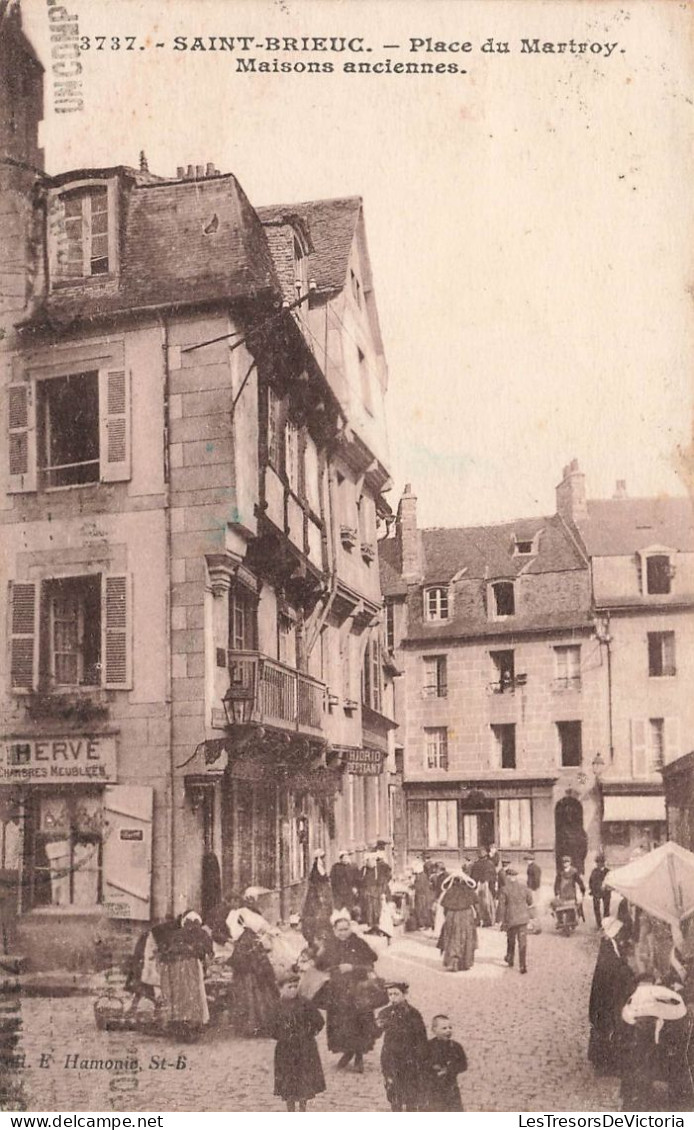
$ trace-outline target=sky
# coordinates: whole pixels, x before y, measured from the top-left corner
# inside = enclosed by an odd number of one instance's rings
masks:
[[[389,371],[388,411],[394,508],[407,481],[418,496],[420,525],[468,525],[554,512],[554,490],[565,464],[578,457],[590,497],[609,497],[621,478],[632,496],[685,493],[678,453],[691,443],[694,330],[691,311],[692,207],[692,7],[672,0],[601,3],[595,0],[274,0],[63,0],[90,46],[80,54],[82,111],[56,113],[48,0],[21,0],[25,27],[46,67],[46,113],[42,132],[48,170],[136,163],[143,149],[153,172],[172,176],[179,165],[214,163],[220,171],[234,172],[254,205],[348,195],[363,196],[371,261]],[[261,51],[257,41],[267,36],[358,36],[371,51],[359,54]],[[459,71],[434,74],[344,74],[342,63],[387,60],[455,64]],[[239,57],[285,62],[331,61],[333,74],[238,73]],[[174,51],[176,36],[255,36],[249,51]],[[410,40],[472,44],[471,51],[410,50]],[[564,47],[564,51],[521,51],[523,38]],[[510,45],[509,53],[480,49],[490,39]]]

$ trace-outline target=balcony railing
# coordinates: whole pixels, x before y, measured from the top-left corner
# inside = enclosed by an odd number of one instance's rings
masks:
[[[323,683],[309,675],[256,652],[230,651],[228,656],[231,687],[245,686],[253,689],[252,711],[249,721],[309,735],[322,735],[325,694],[325,687]]]

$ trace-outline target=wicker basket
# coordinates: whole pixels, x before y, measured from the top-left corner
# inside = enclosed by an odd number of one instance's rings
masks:
[[[96,1025],[98,1029],[103,1030],[118,1026],[123,1020],[125,1007],[122,998],[112,995],[105,995],[94,1001],[94,1010]]]

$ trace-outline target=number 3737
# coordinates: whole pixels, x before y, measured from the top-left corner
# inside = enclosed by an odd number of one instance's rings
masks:
[[[102,51],[115,51],[122,50],[131,51],[136,49],[136,41],[137,37],[133,36],[118,37],[116,36],[96,36],[92,37],[83,35],[80,39],[80,51],[87,51],[91,50]]]

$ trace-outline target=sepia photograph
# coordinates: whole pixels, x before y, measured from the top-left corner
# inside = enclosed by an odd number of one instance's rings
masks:
[[[694,8],[678,0],[28,0],[0,1],[0,1112],[104,1112],[108,1126],[162,1126],[178,1112],[511,1112],[525,1116],[579,1111],[587,1127],[604,1113],[652,1112],[640,1125],[682,1127],[694,1101],[694,321],[692,316]]]

